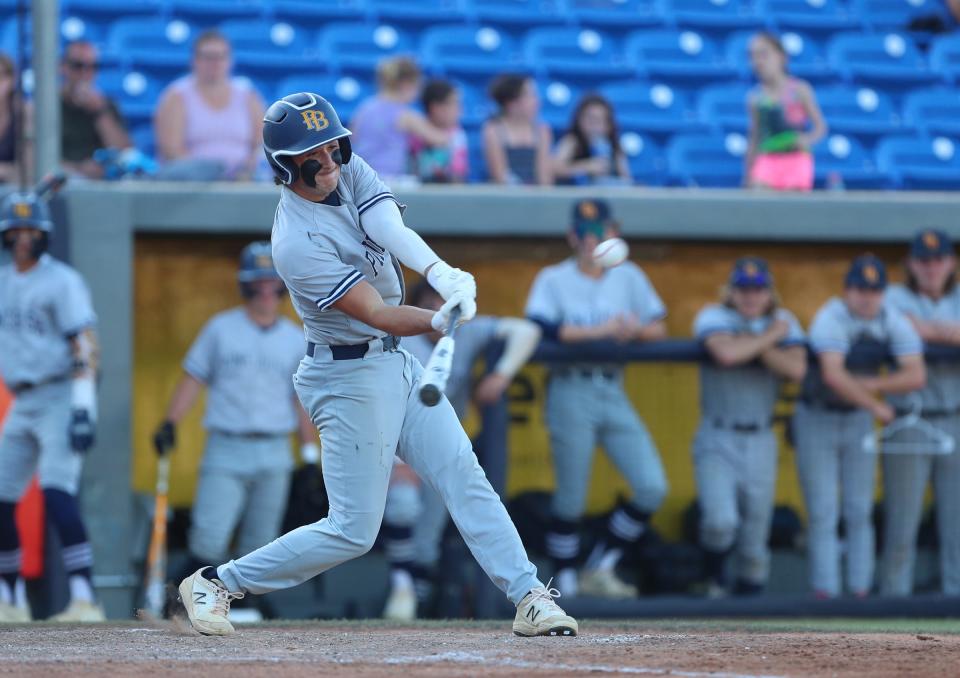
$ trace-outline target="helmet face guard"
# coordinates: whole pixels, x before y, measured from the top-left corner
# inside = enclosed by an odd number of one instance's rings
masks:
[[[313,185],[314,177],[319,167],[299,167],[293,157],[335,141],[339,144],[337,161],[341,164],[348,164],[352,153],[349,137],[352,132],[343,126],[333,106],[317,94],[301,92],[289,95],[273,103],[267,110],[264,117],[263,142],[265,155],[278,180],[287,185],[294,183],[302,176],[307,183]]]

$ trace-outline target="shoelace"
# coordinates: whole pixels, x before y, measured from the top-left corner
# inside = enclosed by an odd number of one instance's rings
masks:
[[[233,593],[229,592],[225,587],[217,586],[215,600],[212,609],[212,613],[227,617],[230,609],[231,601],[244,598],[245,594],[243,592]]]
[[[543,588],[533,588],[530,593],[531,603],[542,602],[545,606],[559,610],[560,609],[554,599],[562,597],[560,591],[555,588],[550,588],[552,577]]]

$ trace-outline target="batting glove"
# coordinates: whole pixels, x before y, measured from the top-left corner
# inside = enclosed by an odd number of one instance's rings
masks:
[[[463,296],[457,293],[444,303],[431,319],[431,325],[435,330],[446,333],[449,327],[451,314],[455,308],[460,307],[460,315],[456,326],[461,325],[474,317],[476,313],[476,304],[474,299]]]
[[[87,452],[94,443],[95,437],[95,427],[88,411],[84,409],[73,409],[68,430],[71,448],[75,451],[82,454]]]
[[[475,279],[470,273],[451,267],[443,261],[437,261],[430,269],[427,274],[427,279],[430,285],[446,300],[450,300],[454,294],[459,293],[465,297],[475,300],[477,292]]]
[[[176,436],[174,423],[166,419],[158,428],[154,434],[153,441],[155,450],[158,456],[164,456],[168,451],[174,447]]]

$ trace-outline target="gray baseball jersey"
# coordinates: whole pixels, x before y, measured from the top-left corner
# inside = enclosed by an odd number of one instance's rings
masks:
[[[545,268],[536,277],[527,300],[526,315],[550,323],[589,326],[599,325],[618,315],[631,313],[643,324],[659,320],[666,316],[666,308],[647,277],[640,268],[630,261],[608,270],[598,279],[591,278],[580,271],[574,257],[561,262]]]
[[[445,394],[460,419],[465,416],[471,393],[471,375],[473,366],[480,355],[496,335],[498,319],[490,316],[478,316],[458,329],[456,335],[456,348]],[[424,334],[404,339],[404,347],[425,366],[435,346]]]
[[[388,305],[400,305],[403,297],[403,279],[395,258],[367,236],[362,227],[361,220],[363,212],[383,200],[395,198],[373,170],[357,155],[343,167],[336,192],[324,203],[310,202],[284,187],[276,215],[272,235],[273,257],[278,271],[287,284],[296,310],[303,320],[308,341],[330,345],[360,344],[385,334],[335,309],[333,305],[363,279],[375,287]]]
[[[297,414],[293,400],[295,396],[291,379],[304,353],[305,345],[301,330],[287,318],[280,317],[270,328],[262,328],[251,320],[242,306],[218,313],[206,323],[183,360],[183,370],[208,386],[208,392],[204,424],[207,429],[233,433],[289,433],[297,427]]]
[[[0,266],[0,376],[8,385],[40,383],[71,375],[73,361],[71,347],[68,338],[95,325],[96,319],[87,285],[76,270],[44,253],[35,266],[25,273],[18,273],[12,264]]]
[[[771,417],[777,397],[780,378],[761,365],[753,363],[732,368],[726,368],[710,363],[703,363],[700,368],[701,414],[705,419],[718,419],[728,424],[765,424]],[[694,336],[702,341],[715,334],[746,335],[758,335],[764,333],[774,320],[781,319],[789,324],[789,334],[778,346],[784,347],[804,344],[805,339],[802,328],[794,315],[785,309],[777,309],[774,314],[751,320],[746,318],[729,306],[714,304],[706,307],[696,316],[693,328]]]

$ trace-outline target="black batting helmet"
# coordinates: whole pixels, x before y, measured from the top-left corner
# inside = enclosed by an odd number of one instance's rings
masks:
[[[18,228],[27,228],[36,229],[42,232],[42,236],[35,241],[33,257],[37,258],[46,250],[53,227],[48,206],[33,192],[14,192],[7,195],[0,208],[0,236],[4,248],[11,247],[12,242],[7,236],[7,231]]]
[[[249,244],[242,250],[237,278],[241,293],[246,298],[252,297],[254,293],[250,283],[259,280],[281,280],[273,262],[271,242],[267,241],[257,241]]]
[[[288,95],[272,104],[267,110],[264,117],[263,142],[265,154],[279,181],[286,185],[295,182],[300,174],[300,168],[291,158],[338,139],[341,165],[348,163],[352,153],[349,137],[352,133],[343,126],[333,106],[319,95],[307,91]]]

